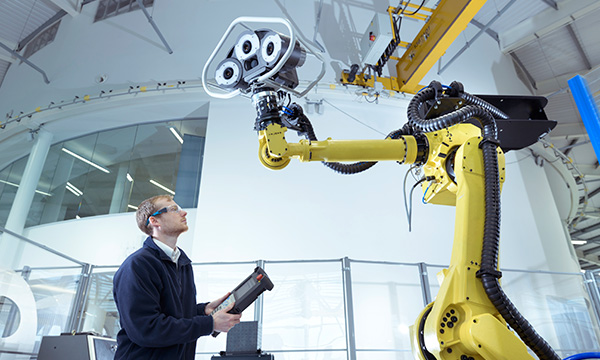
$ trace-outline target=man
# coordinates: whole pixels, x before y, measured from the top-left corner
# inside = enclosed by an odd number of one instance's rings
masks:
[[[121,329],[116,337],[118,345],[115,359],[195,359],[196,340],[215,331],[226,332],[239,322],[241,315],[226,313],[232,308],[233,304],[210,316],[211,312],[226,299],[229,294],[209,303],[196,304],[196,292],[191,261],[176,245],[178,236],[188,230],[186,219],[187,213],[174,202],[171,196],[163,195],[144,200],[140,205],[136,213],[137,226],[149,236],[144,242],[143,247],[128,257],[115,274],[113,293],[120,317]]]

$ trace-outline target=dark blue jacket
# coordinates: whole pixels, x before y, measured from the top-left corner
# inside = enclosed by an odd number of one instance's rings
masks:
[[[206,303],[196,304],[196,292],[191,261],[182,250],[177,265],[161,250],[157,247],[150,236],[144,243],[143,247],[128,257],[115,274],[113,282],[113,292],[120,318],[121,329],[117,336],[118,346],[115,359],[195,359],[196,340],[201,336],[211,334],[213,330],[213,318],[204,314]]]

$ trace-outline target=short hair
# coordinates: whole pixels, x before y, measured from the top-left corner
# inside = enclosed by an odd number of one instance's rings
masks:
[[[141,231],[147,234],[147,235],[152,236],[153,232],[153,227],[148,221],[149,217],[155,212],[159,210],[156,206],[157,201],[163,199],[169,200],[173,200],[173,197],[170,195],[158,195],[145,200],[140,203],[136,212],[136,218],[137,224]]]

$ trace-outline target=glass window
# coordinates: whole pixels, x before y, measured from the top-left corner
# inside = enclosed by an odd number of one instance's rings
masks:
[[[25,227],[89,216],[135,211],[140,202],[154,195],[172,194],[182,207],[189,208],[197,207],[206,125],[206,119],[186,120],[152,123],[119,128],[87,135],[55,144],[50,147]],[[5,225],[28,158],[24,157],[0,171],[0,224]]]

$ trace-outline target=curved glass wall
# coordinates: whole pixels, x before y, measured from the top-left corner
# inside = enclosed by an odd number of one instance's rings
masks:
[[[197,206],[206,128],[206,118],[143,124],[99,132],[51,145],[25,227],[90,216],[135,211],[140,202],[154,195],[171,194],[183,208],[193,208]],[[5,225],[28,158],[23,157],[0,171],[0,225]]]

